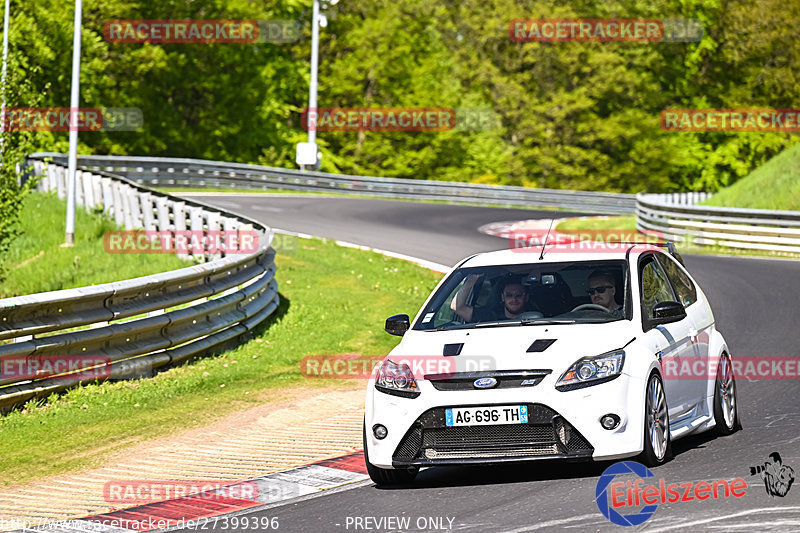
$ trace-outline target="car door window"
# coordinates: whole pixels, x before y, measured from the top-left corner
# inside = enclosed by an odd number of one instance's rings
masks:
[[[697,292],[693,283],[687,274],[679,267],[675,261],[663,255],[659,255],[658,259],[674,289],[680,303],[687,307],[697,301]]]
[[[433,316],[432,324],[434,328],[439,327],[445,324],[456,322],[456,323],[464,321],[451,309],[450,305],[458,292],[463,287],[466,277],[464,277],[445,299],[444,304],[440,306]],[[426,321],[424,318],[423,322],[429,322],[429,317]]]
[[[643,314],[649,318],[653,318],[653,309],[658,303],[666,301],[674,301],[674,295],[667,279],[665,275],[656,262],[652,258],[642,267],[641,278],[641,293]]]
[[[463,319],[451,309],[451,303],[458,293],[463,287],[467,279],[466,275],[455,287],[447,297],[434,315],[432,323],[434,328],[447,324],[454,323],[464,323]],[[491,283],[484,279],[473,288],[466,301],[467,305],[481,307],[487,305],[491,288]]]

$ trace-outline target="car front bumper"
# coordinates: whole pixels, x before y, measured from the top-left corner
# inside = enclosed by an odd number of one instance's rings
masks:
[[[590,459],[594,450],[581,434],[556,412],[542,404],[527,404],[528,423],[481,426],[445,426],[445,407],[429,409],[416,419],[393,453],[392,461],[393,467],[494,462],[550,458],[571,459]]]
[[[641,452],[643,440],[643,391],[643,384],[624,374],[612,381],[570,391],[557,391],[554,387],[555,378],[550,376],[535,386],[505,389],[458,391],[439,391],[424,380],[419,381],[421,395],[416,398],[402,398],[374,390],[368,390],[365,417],[368,452],[372,464],[384,468],[457,464],[476,464],[547,459],[578,460],[604,460],[631,456]],[[447,427],[445,421],[445,410],[450,407],[488,406],[495,405],[527,405],[529,416],[527,424],[515,424]],[[620,424],[612,430],[603,429],[599,421],[605,414],[615,414],[620,417]],[[378,440],[371,430],[377,424],[384,425],[388,431],[386,438]]]

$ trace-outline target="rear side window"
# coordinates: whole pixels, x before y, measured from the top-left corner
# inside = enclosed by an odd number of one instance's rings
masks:
[[[671,283],[681,304],[687,307],[697,301],[697,292],[695,286],[687,274],[671,259],[663,255],[659,255],[658,259]]]

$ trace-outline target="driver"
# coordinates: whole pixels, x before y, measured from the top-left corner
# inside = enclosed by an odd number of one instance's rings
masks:
[[[615,301],[616,288],[615,277],[608,271],[595,270],[590,275],[587,281],[588,291],[592,304],[603,306],[614,316],[623,317],[622,307]]]
[[[529,295],[519,279],[511,278],[502,282],[501,298],[503,305],[503,312],[499,313],[490,306],[476,309],[465,304],[468,295],[477,282],[484,275],[480,274],[471,274],[451,302],[451,309],[467,322],[478,322],[511,319],[518,318],[526,309],[529,299]]]

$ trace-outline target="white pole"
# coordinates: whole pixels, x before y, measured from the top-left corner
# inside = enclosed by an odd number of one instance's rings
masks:
[[[317,112],[318,57],[319,27],[319,19],[320,11],[319,0],[313,0],[312,28],[311,68],[310,78],[309,97],[309,112]],[[315,145],[316,135],[316,128],[309,128],[308,137],[308,141],[311,145]]]
[[[72,246],[74,242],[75,224],[75,204],[77,153],[78,130],[77,132],[79,99],[81,37],[82,0],[76,0],[75,4],[74,25],[73,54],[70,108],[70,122],[68,168],[67,204],[65,246]]]
[[[0,90],[2,93],[2,106],[0,109],[0,154],[3,153],[5,140],[6,108],[6,88],[7,66],[9,22],[9,13],[10,9],[9,4],[10,0],[5,0],[4,15],[3,38],[2,67],[2,73],[0,81]]]

